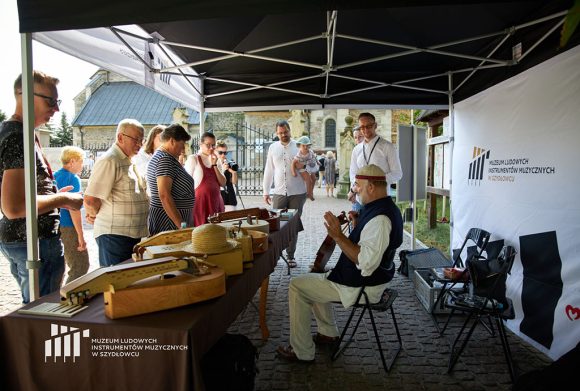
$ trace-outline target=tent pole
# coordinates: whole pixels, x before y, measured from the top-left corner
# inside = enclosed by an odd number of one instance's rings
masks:
[[[412,238],[412,250],[416,249],[415,229],[417,212],[416,208],[417,202],[417,149],[417,129],[414,123],[414,111],[415,110],[411,109],[411,124],[413,135],[412,134],[413,142],[413,157],[412,198],[412,204],[411,208],[413,213],[412,214],[411,234]]]
[[[450,71],[448,74],[448,83],[449,113],[450,151],[450,166],[451,178],[449,187],[450,193],[449,192],[450,208],[450,221],[449,225],[450,229],[450,239],[449,248],[450,254],[452,257],[453,233],[454,218],[453,211],[453,185],[452,181],[453,175],[453,164],[454,142],[454,106],[453,95],[454,91],[453,86],[453,75]]]
[[[200,122],[199,133],[200,137],[205,131],[205,101],[204,84],[205,78],[201,76],[200,81],[200,88],[201,92],[200,101]]]
[[[22,33],[21,38],[22,82],[23,116],[24,167],[25,179],[25,197],[26,219],[27,247],[27,268],[29,272],[29,282],[30,302],[39,298],[39,270],[40,266],[38,240],[37,208],[36,206],[37,200],[35,152],[34,124],[34,91],[32,49],[32,37],[31,33]]]

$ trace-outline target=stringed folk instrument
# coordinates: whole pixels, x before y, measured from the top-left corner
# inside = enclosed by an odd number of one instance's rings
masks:
[[[259,224],[261,220],[267,222],[268,232],[278,231],[280,228],[280,216],[264,208],[249,208],[247,209],[241,209],[233,211],[221,212],[208,217],[208,222],[212,223],[233,222],[242,220],[243,221],[248,221],[249,225],[255,220]],[[255,229],[250,226],[243,225],[244,228]]]
[[[317,252],[315,260],[311,270],[312,273],[324,273],[326,265],[333,253],[336,246],[335,240],[329,235],[327,235]],[[343,231],[347,228],[342,225],[348,226],[349,221],[345,212],[343,211],[338,215],[336,216],[338,219]]]

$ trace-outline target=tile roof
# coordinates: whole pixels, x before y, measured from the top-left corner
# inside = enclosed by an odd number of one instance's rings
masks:
[[[143,124],[169,124],[173,122],[172,114],[174,109],[183,105],[152,90],[131,81],[125,82],[114,82],[101,85],[92,95],[72,122],[72,126],[117,125],[123,118],[135,118]],[[199,113],[187,107],[190,124],[199,124]]]

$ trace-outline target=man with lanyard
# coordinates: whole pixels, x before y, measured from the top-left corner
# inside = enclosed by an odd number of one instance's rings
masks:
[[[370,165],[360,168],[356,175],[354,185],[364,207],[356,222],[353,230],[347,238],[343,233],[337,217],[329,211],[324,214],[325,226],[329,235],[342,250],[335,268],[325,274],[315,273],[303,274],[292,279],[289,288],[290,345],[280,346],[277,350],[278,355],[285,360],[307,362],[313,361],[315,354],[315,344],[330,344],[336,342],[339,334],[335,321],[331,303],[339,301],[347,308],[354,304],[363,285],[371,303],[378,302],[388,282],[393,278],[395,270],[394,262],[388,255],[402,244],[403,236],[403,226],[401,214],[398,208],[387,194],[387,185],[384,172],[377,165]],[[311,311],[315,316],[319,332],[315,336],[311,336]]]
[[[290,138],[290,128],[287,121],[278,121],[276,125],[276,134],[279,140],[271,145],[268,151],[264,173],[263,186],[263,196],[266,203],[274,208],[281,209],[288,208],[297,210],[298,217],[300,218],[306,198],[306,186],[301,176],[292,177],[291,170],[291,165],[294,158],[298,152],[298,148],[296,142]],[[286,250],[288,266],[292,268],[297,266],[294,256],[297,244],[296,240],[292,240]],[[274,188],[270,197],[270,189],[272,185],[272,181],[274,181]]]
[[[403,174],[397,150],[393,144],[379,136],[376,132],[377,126],[375,118],[371,113],[365,112],[359,115],[358,119],[359,125],[358,129],[364,136],[364,141],[356,145],[352,152],[350,168],[349,172],[351,185],[354,182],[355,176],[358,170],[365,165],[374,164],[380,167],[386,174],[387,186],[387,193],[390,185],[401,179]],[[357,212],[361,209],[360,199],[356,195],[351,188],[348,194],[348,198],[353,204],[352,209]]]

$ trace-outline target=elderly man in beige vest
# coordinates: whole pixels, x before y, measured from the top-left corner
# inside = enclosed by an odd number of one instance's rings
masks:
[[[116,133],[116,143],[101,157],[96,162],[86,190],[84,200],[87,222],[94,224],[94,235],[99,248],[99,262],[101,266],[111,266],[130,258],[135,244],[148,234],[147,225],[149,206],[149,200],[146,190],[146,183],[144,177],[130,159],[137,154],[143,142],[144,127],[135,119],[124,119],[118,125]]]

